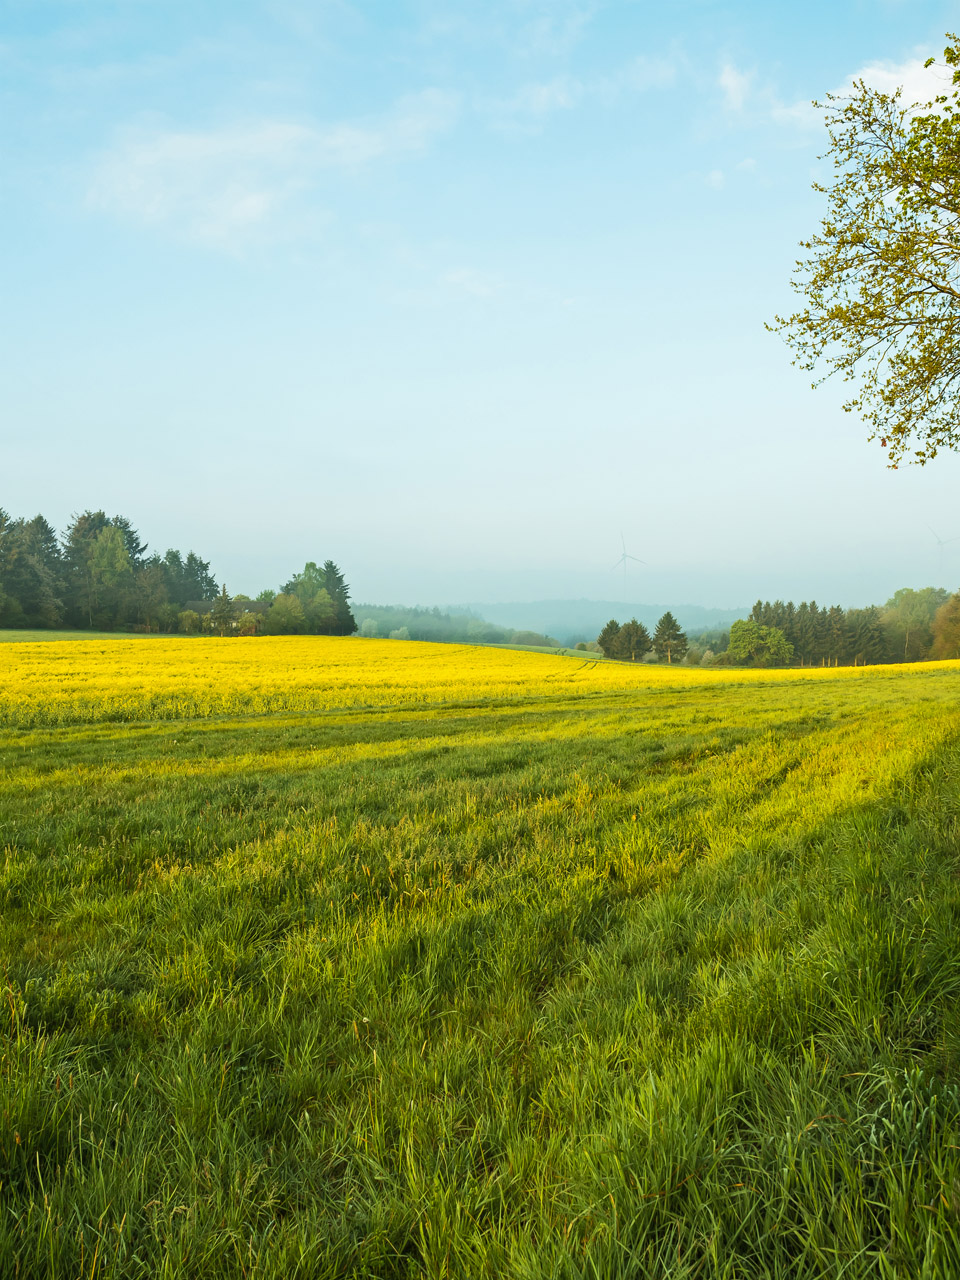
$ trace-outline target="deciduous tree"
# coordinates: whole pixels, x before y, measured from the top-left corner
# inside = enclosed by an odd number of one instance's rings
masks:
[[[941,659],[953,659],[960,658],[960,593],[956,593],[940,606],[935,616],[933,627],[933,639],[932,656]]]
[[[792,286],[803,298],[801,309],[786,317],[777,316],[775,330],[784,336],[801,368],[838,375],[855,386],[843,408],[861,414],[895,467],[903,459],[923,464],[943,449],[960,445],[960,182],[960,102],[958,69],[953,76],[954,90],[918,106],[903,101],[900,89],[891,95],[857,81],[850,97],[827,95],[825,120],[834,172],[830,185],[813,184],[828,201],[820,230],[801,244],[806,256],[798,263]],[[948,33],[947,65],[960,67],[959,38]]]
[[[792,658],[792,647],[778,628],[764,626],[748,618],[732,623],[727,652],[731,661],[739,665],[772,666],[786,665]]]

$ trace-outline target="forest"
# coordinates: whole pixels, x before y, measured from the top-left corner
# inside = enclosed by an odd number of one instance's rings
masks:
[[[349,589],[338,567],[330,559],[320,567],[310,561],[277,590],[265,589],[254,601],[242,594],[231,597],[212,575],[209,563],[192,550],[185,555],[176,548],[147,556],[148,547],[127,517],[88,510],[75,517],[60,537],[42,514],[31,519],[13,518],[0,507],[0,628],[36,629],[65,628],[116,631],[240,634],[351,634],[358,628],[349,605]]]

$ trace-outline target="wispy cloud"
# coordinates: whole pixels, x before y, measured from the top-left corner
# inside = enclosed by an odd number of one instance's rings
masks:
[[[723,65],[718,79],[718,83],[724,95],[725,104],[728,109],[738,112],[743,109],[750,89],[753,77],[751,73],[746,73],[741,71],[731,63],[727,62]]]
[[[526,0],[521,9],[535,7],[537,11],[520,24],[520,35],[529,53],[556,55],[567,52],[580,41],[585,30],[596,14],[599,5],[578,0],[540,0],[534,7]]]
[[[570,77],[561,77],[545,82],[533,82],[523,85],[513,94],[507,97],[488,100],[480,104],[481,114],[485,115],[494,128],[507,133],[537,133],[542,129],[548,118],[558,112],[572,109],[583,98],[584,88],[580,81]]]
[[[422,35],[427,39],[461,44],[476,48],[495,46],[509,50],[511,56],[530,59],[563,58],[577,47],[605,0],[460,0],[455,4],[440,0],[440,3],[426,4]]]
[[[160,129],[127,131],[94,164],[87,191],[87,205],[93,209],[225,249],[236,250],[252,236],[270,229],[279,214],[320,181],[325,171],[356,171],[376,162],[420,152],[454,124],[459,106],[456,96],[437,90],[429,90],[402,99],[379,118],[322,125],[266,121],[206,131]]]
[[[503,279],[498,275],[467,267],[459,267],[447,271],[441,278],[442,284],[477,298],[489,298],[503,290]]]
[[[677,76],[677,63],[673,58],[639,56],[608,73],[584,79],[560,75],[547,81],[525,83],[511,95],[487,100],[479,105],[479,109],[496,129],[510,133],[536,133],[541,131],[551,117],[560,112],[568,111],[591,101],[611,107],[628,95],[667,88],[675,83]]]

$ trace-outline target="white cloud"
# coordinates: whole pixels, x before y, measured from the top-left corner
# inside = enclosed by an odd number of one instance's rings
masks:
[[[725,63],[722,68],[718,80],[718,84],[723,92],[727,108],[734,111],[742,111],[752,82],[752,74],[741,72],[731,63]]]
[[[706,185],[716,190],[722,189],[725,184],[725,177],[723,171],[718,169],[713,169],[707,175],[705,179]]]
[[[851,95],[857,82],[862,81],[874,89],[891,94],[900,88],[903,105],[925,104],[939,94],[951,92],[951,72],[942,66],[924,67],[925,57],[916,56],[899,63],[880,61],[867,64],[855,71],[840,85],[832,91],[833,96],[843,98]],[[770,113],[775,122],[805,127],[820,126],[823,114],[810,102],[802,101],[787,105],[774,101]],[[819,100],[827,100],[823,94]]]
[[[941,66],[924,67],[925,58],[915,57],[898,64],[887,62],[879,62],[866,65],[852,75],[848,84],[835,92],[848,93],[854,81],[862,80],[874,89],[893,94],[897,88],[902,88],[902,99],[905,104],[925,103],[941,93],[949,92],[951,85],[951,72]]]
[[[453,126],[459,104],[455,96],[432,89],[400,100],[379,119],[323,125],[269,121],[206,131],[166,130],[130,131],[95,162],[86,193],[90,208],[226,249],[234,249],[274,224],[279,213],[292,205],[298,195],[315,186],[324,171],[353,171],[375,162],[423,150],[436,137]]]

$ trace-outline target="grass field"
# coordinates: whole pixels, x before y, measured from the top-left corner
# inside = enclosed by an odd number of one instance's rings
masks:
[[[23,629],[0,629],[0,643],[11,643],[22,644],[27,643],[77,641],[132,639],[150,638],[140,633],[102,632],[89,630]]]
[[[353,639],[94,641],[0,646],[0,944],[6,1012],[0,1051],[0,1277],[70,1277],[508,1277],[606,1280],[621,1277],[957,1277],[960,1254],[960,663],[794,672],[746,672],[630,666],[534,653]]]

